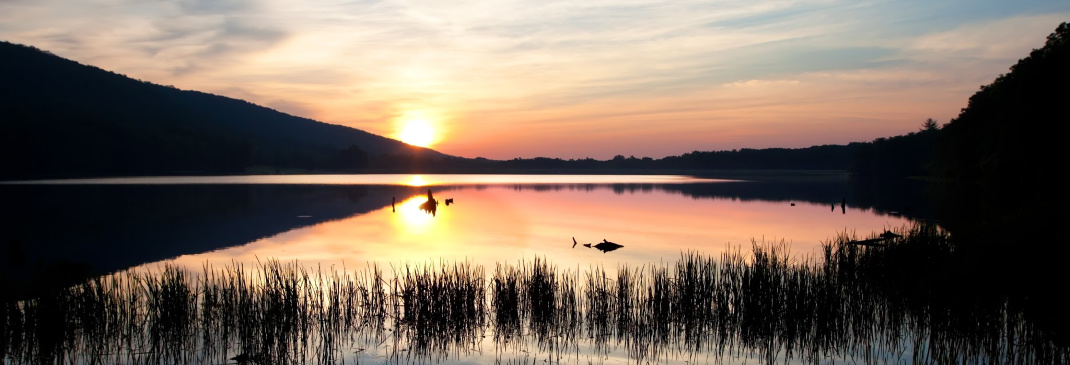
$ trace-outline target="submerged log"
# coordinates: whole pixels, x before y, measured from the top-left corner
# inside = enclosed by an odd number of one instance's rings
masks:
[[[885,246],[885,244],[881,242],[884,241],[888,238],[873,238],[871,239],[862,240],[856,241],[851,241],[847,243],[851,244],[864,246],[881,247]]]
[[[603,242],[594,245],[594,247],[604,252],[603,253],[615,250],[624,246],[613,242],[606,241],[608,240],[603,239]]]

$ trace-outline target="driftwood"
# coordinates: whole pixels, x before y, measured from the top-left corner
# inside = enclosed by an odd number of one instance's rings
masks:
[[[596,248],[604,252],[603,253],[615,250],[624,246],[616,243],[610,242],[604,239],[602,240],[604,241],[593,246]]]
[[[874,238],[870,239],[855,241],[851,241],[847,243],[857,245],[863,246],[878,247],[886,246],[882,242],[886,240],[886,238]]]
[[[420,204],[419,208],[427,213],[431,214],[435,216],[437,211],[437,207],[439,202],[434,198],[430,188],[427,193],[427,201]]]
[[[584,247],[591,248],[595,248],[603,252],[603,253],[615,250],[624,246],[604,239],[603,238],[603,242],[597,243],[592,246],[592,243],[587,243],[583,244]],[[573,236],[573,243],[572,247],[574,248],[578,243]]]
[[[864,246],[881,247],[886,245],[881,242],[895,238],[902,237],[901,235],[885,230],[879,237],[863,240],[855,241],[851,241],[847,243]]]

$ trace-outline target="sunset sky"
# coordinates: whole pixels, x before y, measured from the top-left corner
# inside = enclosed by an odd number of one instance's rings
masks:
[[[73,60],[151,82],[248,100],[283,112],[399,138],[404,124],[416,121],[432,127],[431,148],[457,156],[508,159],[516,157],[609,158],[618,154],[659,158],[691,151],[842,144],[915,131],[930,116],[943,123],[956,115],[971,94],[1039,46],[1060,22],[1070,21],[1070,0],[820,1],[656,1],[634,0],[551,1],[541,0],[455,1],[107,0],[0,0],[0,40],[35,46]]]

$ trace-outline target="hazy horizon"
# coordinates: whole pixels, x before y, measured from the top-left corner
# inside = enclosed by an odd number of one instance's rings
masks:
[[[1040,46],[1059,23],[1070,19],[1070,3],[1058,1],[925,3],[904,1],[853,3],[830,1],[749,2],[705,1],[671,3],[612,1],[589,4],[526,2],[423,3],[401,1],[285,4],[267,0],[189,1],[156,4],[125,0],[78,3],[12,0],[0,2],[0,39],[37,47],[57,55],[150,82],[245,100],[291,114],[421,144],[450,155],[502,159],[541,157],[610,159],[615,155],[658,158],[690,152],[752,148],[797,148],[864,141],[916,131],[927,117],[946,123],[965,107],[969,96]]]

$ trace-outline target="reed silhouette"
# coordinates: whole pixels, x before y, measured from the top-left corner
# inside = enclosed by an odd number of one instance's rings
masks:
[[[1046,319],[1031,310],[1029,297],[973,290],[959,265],[953,237],[935,227],[919,225],[865,237],[882,240],[881,247],[853,244],[863,239],[843,232],[825,244],[820,255],[793,256],[784,243],[752,243],[751,250],[732,249],[716,257],[685,251],[676,263],[645,266],[564,270],[542,258],[511,264],[498,263],[492,273],[467,262],[393,266],[387,273],[374,264],[352,271],[268,260],[254,264],[205,265],[198,273],[168,265],[149,271],[126,271],[99,277],[29,300],[5,300],[0,315],[0,359],[6,363],[196,363],[319,364],[362,361],[360,356],[382,356],[380,362],[472,362],[464,356],[480,356],[492,348],[500,360],[523,350],[526,363],[536,358],[554,362],[590,355],[590,363],[611,353],[625,354],[634,363],[677,361],[735,363],[742,357],[756,357],[764,363],[800,362],[1060,364],[1070,362],[1070,347],[1043,325]]]

